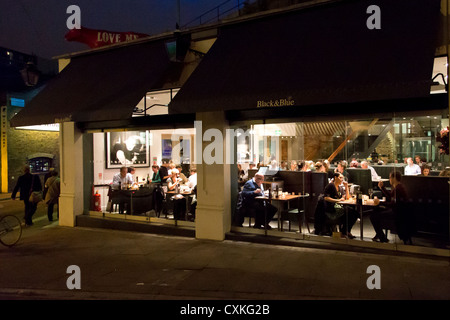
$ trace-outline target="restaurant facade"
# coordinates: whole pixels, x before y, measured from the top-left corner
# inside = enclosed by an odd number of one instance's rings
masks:
[[[422,251],[448,255],[449,225],[449,177],[438,177],[450,163],[441,136],[449,125],[448,66],[448,1],[379,1],[375,2],[363,1],[317,1],[224,21],[219,24],[155,36],[125,44],[60,57],[60,74],[27,107],[11,120],[11,126],[60,123],[60,164],[61,187],[59,224],[65,226],[81,225],[87,219],[98,221],[124,221],[142,225],[191,231],[197,239],[222,240],[231,235],[244,234],[405,251]],[[359,237],[353,239],[317,234],[314,229],[314,219],[320,197],[338,163],[367,160],[387,186],[390,171],[405,171],[405,158],[418,156],[431,171],[431,177],[404,177],[414,210],[416,233],[413,246],[405,246],[394,233],[387,244],[372,242],[373,232],[370,221],[370,208],[361,206],[361,215],[352,232]],[[179,219],[169,210],[156,213],[153,198],[147,191],[154,164],[178,164],[188,178],[193,167],[197,171],[196,216],[187,215]],[[252,215],[244,217],[244,224],[236,224],[236,208],[242,185],[258,171],[265,173],[265,188],[278,192],[271,201],[279,209],[269,228],[253,228]],[[113,177],[124,164],[135,168],[136,190],[125,190],[131,199],[123,215],[111,200]],[[376,184],[361,178],[369,171],[360,168],[348,168],[350,182],[366,195],[382,197]],[[328,167],[324,172],[314,166],[319,161]],[[171,197],[166,187],[166,204]],[[190,204],[193,198],[188,195],[186,203]],[[258,167],[249,170],[250,163]]]

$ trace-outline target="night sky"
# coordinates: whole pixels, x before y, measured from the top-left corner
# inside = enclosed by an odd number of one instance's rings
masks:
[[[174,30],[177,20],[177,0],[26,0],[0,0],[0,46],[25,53],[47,58],[51,58],[62,54],[80,51],[89,49],[86,45],[75,42],[69,42],[64,39],[64,35],[68,32],[66,22],[70,15],[66,13],[68,5],[78,5],[81,10],[81,25],[87,28],[121,32],[131,31],[153,35],[163,32]],[[181,13],[180,18],[181,26],[187,23],[220,4],[228,2],[224,0],[180,0]],[[231,0],[223,8],[225,9],[237,5],[237,1]]]

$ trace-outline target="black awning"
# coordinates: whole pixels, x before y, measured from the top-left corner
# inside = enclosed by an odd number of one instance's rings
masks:
[[[258,19],[221,28],[217,41],[169,105],[169,114],[204,111],[253,109],[263,107],[331,105],[337,103],[349,103],[367,101],[425,97],[429,96],[440,13],[440,0],[360,0],[356,1],[340,1]],[[367,26],[367,21],[371,15],[366,12],[370,4],[380,7],[381,29],[370,30]],[[333,110],[334,113],[359,111],[355,110]]]
[[[313,105],[302,108],[283,107],[275,108],[261,108],[254,110],[230,110],[226,111],[226,118],[232,124],[240,123],[242,121],[253,121],[268,120],[280,122],[301,122],[322,121],[325,119],[328,121],[348,121],[354,119],[381,118],[388,118],[403,117],[409,115],[420,116],[440,114],[446,118],[448,115],[448,105],[449,97],[447,93],[443,94],[432,94],[424,97],[401,99],[384,100],[364,101],[352,103],[343,103],[325,104],[318,107]],[[352,110],[351,114],[346,110]]]
[[[99,121],[128,119],[132,117],[133,109],[145,95],[147,91],[153,88],[163,76],[169,65],[169,60],[164,41],[122,47],[73,58],[69,65],[56,77],[50,81],[47,85],[27,106],[11,119],[11,126],[16,126],[46,124],[65,121]]]
[[[118,120],[102,121],[78,122],[77,126],[80,130],[89,132],[90,131],[104,131],[121,129],[126,128],[129,130],[151,130],[170,129],[191,128],[194,126],[194,122],[196,118],[196,114],[178,114],[176,115],[165,115],[143,116],[133,117],[129,119]]]

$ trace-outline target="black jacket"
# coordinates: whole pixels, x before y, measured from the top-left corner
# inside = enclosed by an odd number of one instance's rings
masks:
[[[20,200],[24,200],[29,198],[31,191],[41,191],[42,189],[42,185],[39,176],[35,175],[33,175],[30,173],[26,173],[18,178],[16,185],[13,190],[11,197],[13,199],[17,198],[16,197],[17,192],[20,192]]]
[[[169,176],[167,167],[161,166],[159,170],[159,177],[160,175],[161,182],[165,182],[167,178],[165,179],[163,178]]]

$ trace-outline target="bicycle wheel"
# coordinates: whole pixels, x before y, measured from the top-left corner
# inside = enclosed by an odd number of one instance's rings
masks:
[[[16,244],[20,240],[22,233],[22,228],[20,219],[15,216],[11,215],[6,215],[0,218],[0,242],[4,245],[10,247]]]

